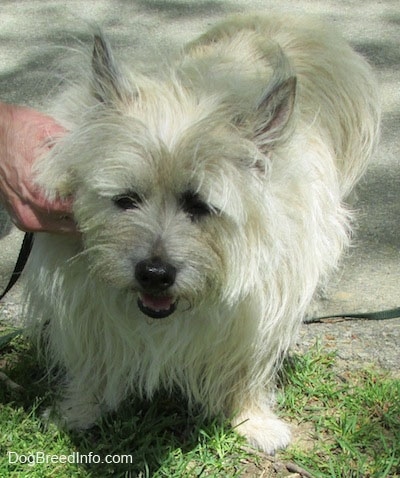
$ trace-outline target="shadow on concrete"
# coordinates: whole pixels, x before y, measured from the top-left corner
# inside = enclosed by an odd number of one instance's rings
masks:
[[[368,60],[373,67],[380,70],[389,69],[396,69],[400,68],[400,49],[397,42],[388,40],[383,40],[378,42],[369,41],[361,42],[350,42],[354,49],[368,59]]]
[[[223,13],[229,11],[229,2],[221,0],[208,0],[189,3],[185,1],[177,1],[171,0],[167,1],[159,0],[136,0],[136,4],[144,11],[149,11],[158,14],[163,14],[170,18],[183,17],[197,17],[205,14],[209,14],[211,11],[215,13]],[[119,0],[119,3],[131,3],[130,0]]]

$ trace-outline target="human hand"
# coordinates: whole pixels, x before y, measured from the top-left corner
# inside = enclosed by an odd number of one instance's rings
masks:
[[[28,232],[77,233],[77,228],[72,216],[72,200],[57,199],[49,202],[33,180],[32,167],[35,161],[52,147],[52,140],[63,135],[66,131],[50,117],[32,109],[0,103],[0,200],[9,212],[14,223],[21,229]]]

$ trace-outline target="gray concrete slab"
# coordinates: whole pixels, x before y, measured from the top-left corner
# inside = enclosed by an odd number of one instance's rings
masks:
[[[90,42],[90,24],[99,24],[109,36],[116,49],[138,62],[144,63],[156,52],[161,58],[164,52],[176,49],[196,36],[214,22],[231,13],[256,11],[267,13],[276,9],[287,11],[315,13],[334,23],[355,48],[366,56],[375,68],[380,82],[384,115],[381,142],[374,161],[359,189],[358,198],[359,224],[354,244],[338,274],[338,282],[330,289],[330,299],[324,303],[325,312],[362,311],[393,307],[400,304],[399,290],[400,278],[400,236],[399,232],[400,198],[400,6],[399,0],[338,0],[326,1],[284,0],[279,2],[267,0],[130,0],[94,0],[46,1],[42,0],[4,1],[0,2],[0,100],[44,108],[51,100],[51,88],[59,81],[53,65],[62,54],[59,46],[75,47],[78,41]],[[4,284],[12,268],[22,235],[8,226],[3,219],[3,230],[0,241],[0,286]],[[0,308],[0,316],[15,320],[20,300],[17,289]]]

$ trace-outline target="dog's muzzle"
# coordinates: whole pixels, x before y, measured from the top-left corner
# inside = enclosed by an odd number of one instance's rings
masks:
[[[177,300],[172,296],[167,294],[167,291],[175,282],[177,272],[175,267],[157,257],[144,260],[138,263],[135,268],[135,277],[139,285],[142,290],[139,295],[138,302],[138,307],[143,313],[152,318],[161,319],[169,316],[176,310]]]

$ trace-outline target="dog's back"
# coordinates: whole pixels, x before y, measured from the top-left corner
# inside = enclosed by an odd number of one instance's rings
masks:
[[[265,80],[267,74],[273,82],[278,82],[291,75],[295,75],[297,79],[296,110],[298,128],[315,129],[331,147],[337,162],[343,196],[349,193],[365,171],[377,140],[380,115],[380,106],[376,81],[368,63],[347,44],[335,30],[313,17],[296,17],[289,15],[275,15],[268,17],[236,17],[211,29],[187,47],[186,52],[192,59],[192,69],[201,71],[201,65],[216,65],[210,79],[215,87],[220,79],[222,88],[248,89],[247,95],[242,91],[237,97],[252,99],[256,95],[262,95],[266,87]],[[208,60],[214,56],[214,63]],[[222,71],[225,76],[221,81]],[[186,57],[185,64],[190,63]]]

